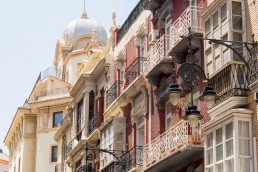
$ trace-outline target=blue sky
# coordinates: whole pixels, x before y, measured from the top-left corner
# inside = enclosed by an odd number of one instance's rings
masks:
[[[83,10],[83,0],[25,0],[10,0],[6,1],[0,1],[0,73],[0,102],[1,106],[0,117],[0,121],[1,125],[0,130],[0,148],[4,150],[4,152],[8,154],[7,148],[3,144],[4,139],[18,106],[23,105],[24,101],[28,97],[40,71],[44,70],[53,64],[54,51],[57,39],[60,38],[68,22],[72,20],[80,17]],[[116,11],[117,17],[117,24],[121,25],[123,23],[139,0],[86,0],[86,10],[88,17],[96,20],[102,24],[106,29],[108,31],[112,23],[112,12]]]

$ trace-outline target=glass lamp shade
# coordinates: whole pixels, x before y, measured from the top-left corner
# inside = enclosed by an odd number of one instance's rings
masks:
[[[199,113],[201,112],[197,110],[197,107],[192,105],[193,106],[188,107],[188,110],[187,110],[185,115],[181,118],[189,122],[189,125],[193,128],[194,128],[198,125],[198,121],[204,118],[204,116]]]
[[[202,95],[202,96],[199,97],[199,100],[203,101],[205,105],[208,109],[210,109],[214,106],[215,102],[218,97],[212,87],[208,86],[206,87],[205,88],[205,89]]]
[[[188,115],[188,121],[189,125],[193,128],[196,128],[198,124],[199,121],[198,116],[194,115],[190,115],[189,117]]]
[[[182,91],[179,87],[179,85],[175,83],[172,83],[169,88],[168,90],[169,98],[170,101],[172,105],[177,105],[180,101],[180,99]]]
[[[169,95],[169,99],[172,105],[177,105],[180,101],[180,93],[170,93]]]

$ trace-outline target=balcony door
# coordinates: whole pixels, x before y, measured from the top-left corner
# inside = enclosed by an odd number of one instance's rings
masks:
[[[144,115],[142,115],[138,117],[137,122],[137,129],[136,138],[137,136],[136,142],[137,146],[144,146],[144,131],[145,121],[144,123],[145,118]]]

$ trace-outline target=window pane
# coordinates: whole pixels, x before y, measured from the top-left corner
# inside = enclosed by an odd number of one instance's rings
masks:
[[[216,164],[216,172],[224,172],[223,169],[223,163],[219,163],[221,164]]]
[[[208,133],[210,134],[207,134],[206,138],[206,142],[207,148],[211,148],[213,145],[213,133]]]
[[[213,167],[208,167],[210,168],[206,168],[206,172],[213,172]]]
[[[231,160],[226,160],[226,171],[231,172],[235,171],[234,170],[234,159],[229,159]]]
[[[213,163],[213,149],[208,150],[206,153],[207,155],[206,160],[208,166],[210,164]]]
[[[221,20],[224,20],[227,16],[227,8],[225,3],[221,8]]]
[[[229,157],[233,155],[233,139],[232,139],[226,142],[226,157]]]
[[[219,161],[223,159],[223,145],[222,144],[218,146],[216,146],[216,161]]]
[[[249,122],[247,121],[239,121],[238,124],[238,133],[239,137],[246,138],[250,138],[249,131]]]
[[[57,162],[57,146],[52,146],[51,155],[51,162]]]
[[[54,113],[53,116],[53,127],[57,127],[59,123],[61,124],[63,117],[63,113],[61,112],[56,112],[58,113]]]
[[[206,34],[210,32],[210,19],[206,21],[205,24],[205,32]]]
[[[215,14],[214,12],[213,19],[213,28],[217,27],[218,25],[218,12],[216,12]]]
[[[222,141],[222,128],[218,129],[216,131],[216,144],[223,142]]]
[[[241,30],[243,29],[242,24],[242,15],[241,2],[237,2],[233,1],[232,4],[232,15],[233,29]]]
[[[240,158],[240,171],[243,172],[250,172],[250,159],[248,158]]]
[[[232,122],[228,124],[227,124],[225,128],[226,130],[226,140],[227,140],[233,137],[233,126]]]
[[[239,154],[241,155],[245,155],[250,156],[250,139],[243,139],[239,138]]]
[[[166,126],[167,128],[165,129],[169,129],[171,126],[171,117],[169,118],[167,118],[166,122]]]

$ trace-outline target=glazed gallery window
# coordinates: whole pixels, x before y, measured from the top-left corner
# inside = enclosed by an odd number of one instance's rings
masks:
[[[251,172],[251,168],[252,164],[251,159],[251,134],[250,125],[251,125],[250,121],[235,120],[225,124],[213,131],[209,133],[205,136],[205,162],[206,172],[223,172],[225,171],[236,172],[240,170],[236,169],[241,169],[240,171],[247,172]]]
[[[63,117],[63,112],[56,112],[54,113],[53,114],[53,128],[59,127],[58,126],[58,124],[61,124]]]
[[[52,146],[51,149],[51,162],[57,162],[57,146]]]

